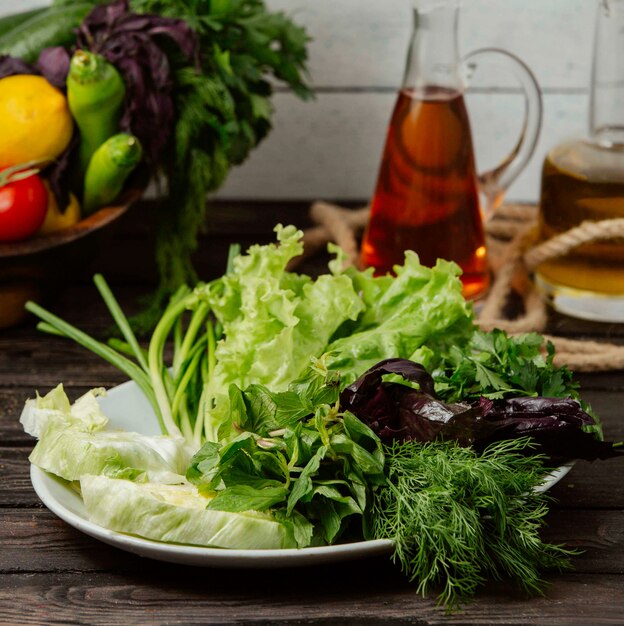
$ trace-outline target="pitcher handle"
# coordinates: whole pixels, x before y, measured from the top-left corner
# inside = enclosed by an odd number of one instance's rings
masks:
[[[501,204],[505,192],[511,184],[523,170],[534,153],[541,129],[543,110],[543,105],[540,89],[535,77],[526,64],[512,54],[498,48],[484,48],[469,53],[462,60],[469,79],[474,72],[480,59],[487,57],[498,56],[501,64],[508,67],[517,78],[524,92],[525,115],[520,136],[510,154],[495,167],[478,176],[480,190],[486,200],[485,217],[490,217],[493,211]]]

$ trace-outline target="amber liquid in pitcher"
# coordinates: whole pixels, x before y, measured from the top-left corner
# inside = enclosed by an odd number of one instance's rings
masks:
[[[453,260],[462,268],[465,297],[473,297],[487,290],[489,279],[470,126],[463,96],[455,90],[439,87],[429,87],[422,90],[401,90],[390,123],[376,188],[371,205],[371,215],[362,245],[361,263],[365,266],[373,266],[378,274],[390,273],[394,265],[403,263],[405,250],[415,250],[424,265],[433,266],[438,258]]]
[[[586,220],[594,221],[615,218],[624,218],[624,170],[620,167],[624,159],[624,147],[605,149],[587,142],[578,141],[556,149],[547,156],[543,169],[540,208],[540,227],[542,239],[546,239],[579,225]],[[624,294],[624,240],[617,239],[582,245],[567,255],[542,263],[538,269],[539,276],[549,284],[605,295]]]

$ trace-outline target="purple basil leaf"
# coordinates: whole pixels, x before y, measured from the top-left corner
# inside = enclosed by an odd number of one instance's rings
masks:
[[[173,98],[174,83],[167,45],[172,43],[184,58],[196,63],[199,58],[199,49],[197,36],[184,21],[150,14],[137,14],[130,12],[127,0],[118,0],[110,4],[97,6],[87,16],[78,30],[77,39],[78,46],[103,56],[118,69],[124,80],[126,92],[121,122],[122,129],[136,135],[143,146],[152,169],[156,169],[165,159],[165,151],[172,135],[175,123],[175,110]]]
[[[76,149],[78,145],[78,136],[75,132],[73,137],[65,151],[43,172],[49,182],[50,188],[55,197],[60,212],[63,213],[69,204],[71,183],[70,176],[70,166]]]
[[[352,384],[345,388],[341,395],[341,403],[356,406],[367,398],[370,391],[379,387],[385,374],[398,374],[408,381],[417,383],[424,392],[435,396],[433,379],[423,366],[407,359],[395,358],[390,358],[381,361],[367,371]]]
[[[579,402],[572,399],[537,397],[523,397],[494,402],[480,400],[480,407],[483,411],[479,435],[473,446],[480,451],[495,441],[531,436],[538,445],[540,451],[556,462],[574,459],[592,460],[609,458],[624,453],[624,449],[620,449],[612,443],[599,441],[594,433],[586,432],[583,427],[595,424],[593,418],[583,410]]]
[[[38,75],[40,72],[34,67],[21,59],[9,56],[10,55],[0,55],[0,79],[10,76],[23,74]]]
[[[465,412],[472,413],[476,411],[467,404],[445,404],[434,397],[434,383],[432,378],[421,365],[408,360],[395,358],[383,360],[363,374],[358,380],[343,390],[340,400],[341,408],[350,411],[371,428],[383,441],[416,439],[422,441],[431,441],[436,438],[445,424],[454,417]],[[385,374],[398,374],[408,381],[418,383],[421,391],[399,383],[384,383],[382,379]]]
[[[63,47],[58,46],[43,49],[39,56],[36,66],[43,76],[54,86],[64,92],[66,89],[66,80],[69,72],[70,58],[69,52]]]
[[[464,403],[447,404],[425,393],[413,390],[401,385],[396,385],[404,389],[398,389],[399,420],[402,427],[402,431],[407,434],[406,439],[413,439],[424,442],[431,441],[440,438],[457,440],[461,445],[470,446],[474,439],[474,428],[475,420],[480,413],[479,409]]]
[[[577,401],[570,399],[538,397],[523,397],[494,401],[482,398],[471,406],[465,403],[447,404],[435,397],[432,378],[421,365],[402,359],[388,359],[371,368],[342,392],[340,399],[341,409],[350,411],[366,424],[385,442],[415,439],[426,443],[436,439],[453,440],[481,451],[494,442],[531,436],[538,446],[537,451],[546,455],[555,463],[575,459],[593,460],[611,458],[624,453],[624,447],[598,440],[593,432],[585,432],[584,427],[594,425],[594,419],[585,412]],[[383,374],[400,374],[405,379],[420,384],[421,391],[402,384],[382,381]]]

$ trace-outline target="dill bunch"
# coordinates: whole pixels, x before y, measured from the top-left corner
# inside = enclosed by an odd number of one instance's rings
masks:
[[[543,594],[544,582],[539,574],[546,569],[564,570],[570,568],[569,556],[575,552],[542,541],[539,534],[548,510],[548,496],[535,490],[544,480],[549,471],[543,464],[543,457],[523,454],[532,446],[527,438],[497,443],[480,455],[453,442],[438,442],[423,444],[413,441],[395,444],[385,447],[387,484],[376,492],[370,516],[371,529],[375,537],[394,540],[394,558],[411,581],[417,582],[417,591],[424,595],[434,587],[442,586],[438,601],[450,610],[457,608],[459,602],[473,595],[479,586],[489,580],[513,579],[526,593]]]

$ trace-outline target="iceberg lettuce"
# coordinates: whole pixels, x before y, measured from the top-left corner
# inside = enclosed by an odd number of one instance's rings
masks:
[[[96,431],[105,427],[108,422],[97,401],[97,397],[105,394],[105,390],[101,388],[92,389],[71,405],[62,385],[60,384],[43,397],[37,395],[36,399],[27,399],[20,420],[25,432],[36,438],[40,438],[51,424],[54,428],[60,426],[80,428],[85,431]]]
[[[145,479],[174,484],[185,482],[184,475],[193,451],[189,448],[184,439],[165,436],[148,436],[131,432],[103,430],[108,421],[100,408],[96,398],[103,390],[92,390],[71,405],[61,385],[42,398],[38,397],[27,401],[20,420],[27,433],[40,438],[29,458],[32,464],[69,481],[79,480],[83,474],[101,474],[137,478],[142,475]]]
[[[132,478],[138,478],[144,474],[147,480],[174,484],[185,482],[184,475],[191,457],[190,451],[182,438],[175,439],[167,436],[148,436],[130,432],[114,431],[84,432],[76,428],[48,428],[33,450],[29,458],[30,462],[42,469],[70,481],[78,480],[85,474],[99,474]]]
[[[135,483],[131,481],[94,475],[83,475],[80,482],[82,495],[90,521],[109,529],[158,541],[243,550],[288,548],[297,546],[285,526],[274,520],[270,514],[257,512],[233,513],[206,509],[209,499],[201,495],[193,485],[163,485],[151,483]]]

